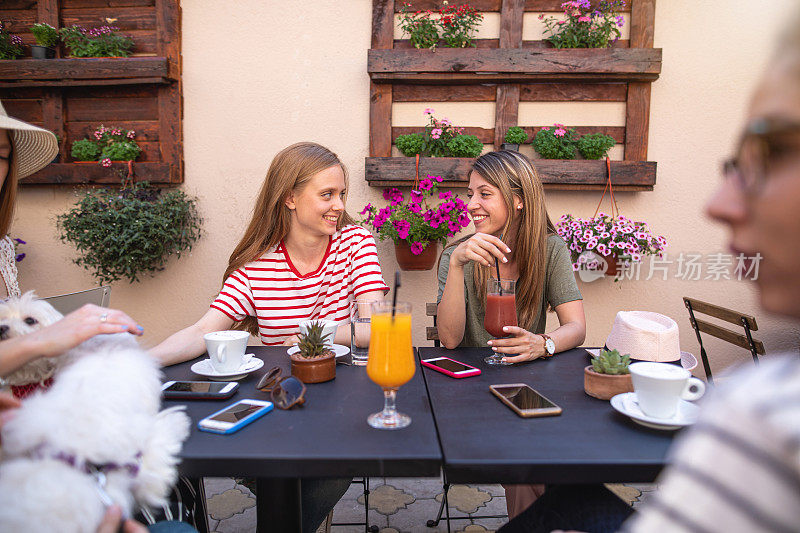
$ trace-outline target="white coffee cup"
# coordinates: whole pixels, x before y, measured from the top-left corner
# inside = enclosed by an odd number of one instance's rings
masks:
[[[220,374],[229,374],[237,371],[247,363],[248,359],[245,355],[249,333],[245,331],[231,330],[212,332],[204,335],[204,339],[213,369]]]
[[[324,319],[311,319],[300,322],[299,327],[300,331],[303,335],[307,334],[309,327],[315,323],[319,323],[323,325],[323,337],[328,336],[325,342],[326,346],[332,347],[334,343],[334,339],[338,325],[336,322]]]
[[[644,414],[655,418],[670,419],[676,415],[679,399],[691,401],[699,399],[705,393],[705,382],[693,377],[689,371],[679,366],[667,363],[644,362],[630,364],[629,368],[638,404]]]

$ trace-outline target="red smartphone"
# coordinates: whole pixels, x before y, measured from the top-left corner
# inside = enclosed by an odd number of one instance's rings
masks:
[[[454,360],[446,357],[438,357],[420,361],[421,364],[432,369],[454,378],[464,378],[481,374],[481,370],[477,368]]]

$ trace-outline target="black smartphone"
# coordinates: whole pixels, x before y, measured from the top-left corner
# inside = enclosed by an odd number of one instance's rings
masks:
[[[230,398],[238,388],[238,383],[232,382],[190,381],[169,381],[163,384],[162,389],[163,396],[168,399],[210,399],[218,400]]]
[[[513,384],[508,384],[490,385],[490,391],[517,414],[522,417],[531,417],[554,416],[561,414],[562,409],[554,403],[536,391],[526,384],[518,383]]]

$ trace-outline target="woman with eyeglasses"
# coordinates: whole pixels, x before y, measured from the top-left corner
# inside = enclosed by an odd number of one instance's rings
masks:
[[[735,532],[795,532],[800,530],[800,359],[795,349],[786,355],[770,354],[756,367],[747,365],[717,386],[714,395],[703,400],[700,419],[674,442],[668,466],[658,480],[659,488],[619,530],[632,533]],[[724,165],[724,181],[705,207],[709,216],[728,227],[730,250],[749,256],[762,255],[756,284],[761,306],[768,312],[800,320],[800,114],[800,17],[796,17],[751,101],[748,121],[736,150],[736,156]],[[567,529],[597,532],[616,531],[631,508],[601,486],[564,486],[551,490],[500,532],[511,533]]]

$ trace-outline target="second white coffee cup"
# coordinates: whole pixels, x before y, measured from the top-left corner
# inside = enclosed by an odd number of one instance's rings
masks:
[[[638,362],[628,366],[631,376],[638,404],[644,414],[655,418],[668,419],[673,418],[677,411],[679,400],[693,401],[699,399],[705,393],[705,383],[697,378],[692,377],[690,372],[679,366],[667,363],[643,362]]]
[[[230,330],[205,333],[204,338],[211,363],[214,370],[221,374],[237,372],[247,361],[245,355],[249,333],[245,331]]]

